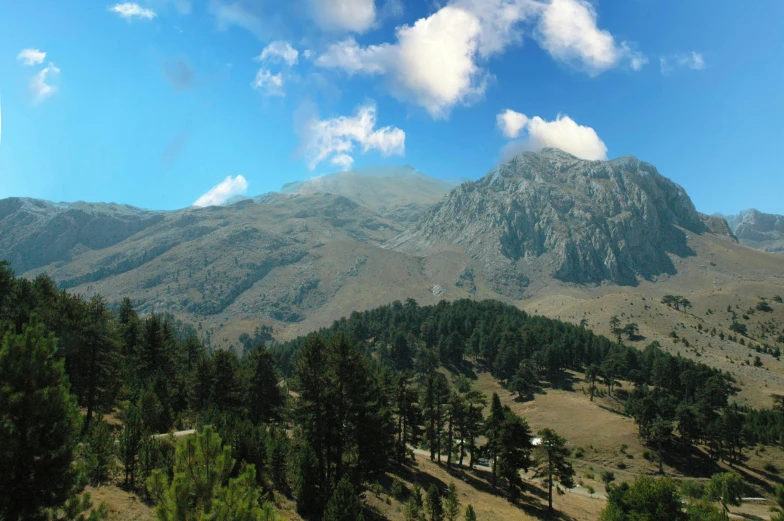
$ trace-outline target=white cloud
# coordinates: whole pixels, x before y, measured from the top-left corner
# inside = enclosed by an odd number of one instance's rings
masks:
[[[375,0],[310,0],[312,14],[316,22],[322,29],[330,31],[343,31],[361,33],[365,32],[375,25],[376,17]]]
[[[245,1],[241,0],[237,0],[232,3],[224,3],[220,0],[210,0],[209,11],[215,18],[219,30],[223,31],[232,26],[237,26],[250,32],[259,38],[265,38],[266,34],[265,27],[261,14],[257,12],[259,3],[247,5]]]
[[[330,162],[332,164],[341,168],[344,170],[348,170],[352,166],[354,161],[352,157],[346,154],[338,154],[333,157]]]
[[[325,120],[313,117],[305,124],[304,135],[305,141],[304,146],[309,168],[313,169],[321,162],[329,159],[332,164],[346,168],[353,163],[352,153],[357,145],[362,153],[374,150],[385,156],[394,155],[403,155],[405,151],[405,131],[392,126],[376,129],[376,106],[372,103],[367,103],[358,109],[353,117],[343,116]]]
[[[628,60],[632,69],[639,70],[647,61],[641,53],[634,51],[627,42],[617,43],[611,32],[597,28],[597,14],[592,4],[587,0],[551,0],[542,13],[537,26],[536,35],[539,44],[555,59],[580,69],[593,77]]]
[[[45,59],[47,53],[38,49],[33,49],[29,48],[23,50],[18,54],[17,59],[22,62],[26,66],[32,66],[41,64]]]
[[[513,124],[509,129],[513,131],[520,122],[524,121],[523,125],[516,132],[504,133],[510,137],[517,137],[523,129],[527,135],[522,139],[508,144],[502,149],[502,159],[506,160],[523,151],[537,151],[546,147],[557,148],[581,158],[591,160],[607,159],[607,148],[605,144],[599,137],[593,128],[580,125],[566,115],[558,115],[554,121],[547,121],[537,116],[530,119],[523,114],[508,110],[497,116],[497,123],[502,130],[508,129],[504,125],[511,120]]]
[[[316,65],[326,68],[340,69],[349,74],[379,75],[384,77],[393,95],[423,107],[433,118],[445,118],[456,104],[468,105],[483,96],[488,82],[492,77],[483,67],[486,60],[523,40],[524,29],[536,26],[535,35],[538,42],[552,57],[583,70],[592,76],[623,64],[634,70],[640,70],[649,60],[626,42],[617,42],[611,33],[596,26],[597,15],[593,7],[587,0],[448,0],[444,6],[430,16],[396,28],[396,41],[361,47],[352,36],[333,44],[315,60]]]
[[[293,48],[289,42],[283,41],[275,41],[266,46],[259,56],[255,58],[257,61],[266,62],[264,61],[277,62],[281,61],[290,66],[295,65],[298,61],[299,52]]]
[[[109,8],[110,11],[115,13],[128,20],[136,18],[151,20],[157,16],[155,12],[151,9],[143,7],[136,3],[128,2],[123,3],[119,3]]]
[[[193,203],[193,206],[202,207],[220,205],[224,203],[232,197],[236,195],[242,195],[246,193],[248,184],[245,178],[241,175],[238,175],[234,178],[228,176],[220,183],[212,188]]]
[[[542,12],[543,4],[534,0],[453,0],[450,5],[463,9],[473,14],[480,22],[480,32],[478,36],[478,49],[481,56],[485,58],[502,51],[508,46],[522,42],[522,35],[521,24]]]
[[[666,75],[670,73],[675,67],[686,68],[693,70],[703,70],[706,66],[704,57],[701,53],[694,51],[686,53],[677,53],[668,57],[660,57],[660,69],[662,74]]]
[[[397,43],[362,47],[351,37],[332,46],[315,61],[318,66],[342,69],[350,74],[383,74],[387,76],[392,93],[400,99],[409,100],[425,108],[430,115],[436,118],[446,117],[452,106],[458,103],[469,103],[483,94],[486,86],[487,74],[474,62],[479,46],[480,23],[478,18],[464,9],[446,6],[427,18],[420,19],[411,26],[405,25],[397,28]]]
[[[266,68],[262,68],[258,70],[254,80],[251,84],[254,89],[258,90],[264,94],[270,96],[285,96],[283,75],[281,73],[273,74]]]
[[[516,138],[529,121],[529,119],[525,114],[519,113],[508,108],[506,111],[497,115],[497,124],[506,138]]]
[[[33,77],[30,83],[30,88],[34,95],[34,101],[40,102],[51,96],[57,92],[57,87],[46,82],[49,82],[59,75],[60,71],[53,63],[49,63],[49,65],[43,69]]]

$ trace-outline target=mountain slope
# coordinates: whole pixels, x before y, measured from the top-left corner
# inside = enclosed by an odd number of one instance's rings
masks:
[[[751,209],[732,216],[724,216],[729,226],[742,244],[765,251],[776,253],[784,253],[784,216],[772,214],[767,214]]]
[[[394,248],[410,252],[422,252],[440,244],[457,244],[476,260],[501,293],[518,298],[530,279],[542,273],[567,282],[596,284],[607,281],[623,285],[635,285],[639,279],[652,280],[660,274],[674,274],[676,270],[669,254],[684,257],[694,254],[686,244],[684,229],[700,234],[712,232],[682,188],[659,174],[653,166],[630,157],[607,161],[585,161],[555,149],[546,149],[539,153],[524,153],[495,169],[477,182],[463,184],[426,212],[416,224],[391,243]]]
[[[25,198],[7,198],[0,201],[0,259],[9,260],[20,273],[54,262],[66,262],[84,251],[105,249],[164,220],[164,212],[153,212],[124,205],[97,203],[56,203]]]

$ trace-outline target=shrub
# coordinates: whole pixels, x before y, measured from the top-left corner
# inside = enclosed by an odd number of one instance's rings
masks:
[[[576,447],[573,454],[574,458],[580,459],[584,457],[585,452],[583,448],[581,447]]]
[[[397,499],[401,499],[404,497],[406,489],[404,485],[398,478],[394,478],[391,485],[391,495]]]
[[[775,464],[771,462],[767,462],[764,466],[763,468],[768,472],[775,474],[779,474],[779,471]]]
[[[622,462],[621,462],[617,464],[618,469],[623,470],[625,470],[627,467],[626,463]]]
[[[681,485],[680,491],[682,496],[689,499],[696,500],[703,499],[705,493],[705,489],[704,484],[696,481],[684,481]]]
[[[766,302],[765,301],[761,301],[756,304],[756,309],[757,311],[766,312],[772,312],[773,310],[771,306]]]
[[[606,484],[607,484],[615,480],[615,476],[614,472],[610,471],[603,471],[601,474],[601,480]]]

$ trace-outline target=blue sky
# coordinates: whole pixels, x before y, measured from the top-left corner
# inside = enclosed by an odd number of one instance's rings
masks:
[[[61,201],[113,201],[162,210],[219,202],[233,192],[254,195],[277,189],[284,183],[336,171],[351,165],[409,164],[434,177],[477,179],[510,154],[547,145],[560,147],[586,158],[611,158],[631,154],[656,165],[660,172],[686,187],[700,211],[728,213],[751,207],[784,214],[784,130],[784,3],[777,0],[730,2],[666,0],[437,0],[141,0],[117,3],[88,0],[0,1],[0,96],[2,112],[0,143],[0,197],[25,196]]]

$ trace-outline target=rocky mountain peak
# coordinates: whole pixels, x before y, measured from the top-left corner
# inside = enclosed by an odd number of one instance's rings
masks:
[[[780,215],[764,213],[754,209],[749,209],[730,216],[724,216],[730,228],[742,244],[769,252],[778,253],[784,252],[784,216]]]
[[[637,284],[638,278],[651,279],[661,274],[676,272],[670,254],[689,256],[684,229],[697,233],[711,232],[683,188],[661,175],[654,166],[630,156],[607,161],[586,161],[557,149],[548,148],[537,153],[525,152],[492,170],[480,180],[459,186],[423,215],[415,225],[392,242],[392,247],[407,251],[423,251],[440,244],[458,245],[465,250],[496,285],[495,289],[513,297],[519,297],[530,279],[543,273],[564,281],[579,283],[598,283],[609,281],[625,285]]]

